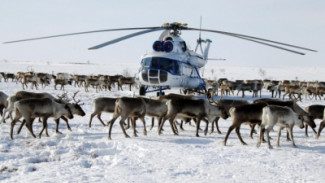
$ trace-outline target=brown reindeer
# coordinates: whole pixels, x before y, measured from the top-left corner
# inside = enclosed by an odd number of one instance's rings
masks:
[[[10,138],[13,139],[13,129],[18,120],[22,117],[23,117],[26,124],[27,129],[28,129],[33,137],[36,138],[36,137],[33,132],[32,126],[33,122],[36,117],[41,117],[43,121],[43,127],[40,133],[39,132],[39,136],[40,138],[42,133],[47,127],[47,119],[50,117],[54,117],[52,118],[57,119],[61,117],[61,116],[65,116],[71,119],[73,118],[73,114],[71,112],[70,108],[65,104],[61,104],[54,101],[48,98],[38,99],[40,98],[33,98],[31,99],[25,99],[15,102],[14,106],[15,112],[15,116],[12,122],[11,123],[10,134]]]

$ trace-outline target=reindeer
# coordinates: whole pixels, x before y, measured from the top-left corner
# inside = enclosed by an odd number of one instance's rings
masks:
[[[287,106],[288,107],[292,109],[295,112],[303,117],[303,120],[306,125],[306,129],[307,129],[307,125],[308,126],[310,126],[313,130],[316,135],[316,132],[314,128],[316,128],[316,123],[315,125],[314,119],[309,113],[305,111],[294,101],[285,101],[273,99],[266,99],[268,98],[264,99],[255,100],[254,103],[265,103],[269,105]],[[307,130],[305,131],[305,136],[308,137],[308,135]],[[290,140],[288,136],[287,135],[287,139]]]
[[[15,74],[11,73],[5,73],[4,72],[3,77],[6,83],[8,80],[9,79],[13,80],[11,81],[13,82],[15,78]]]
[[[8,106],[4,111],[1,122],[5,123],[5,115],[8,111],[9,114],[7,115],[10,116],[14,109],[14,102],[24,99],[29,98],[50,98],[52,100],[56,100],[56,98],[50,94],[48,93],[38,93],[23,91],[18,91],[12,96],[8,97]]]
[[[25,86],[27,87],[27,84],[30,83],[31,83],[31,89],[33,89],[34,85],[37,90],[38,88],[37,89],[38,83],[42,83],[41,82],[40,78],[34,75],[24,75],[21,81],[23,89],[25,89],[24,85]]]
[[[87,78],[88,80],[89,76],[85,75],[74,75],[74,77],[73,77],[75,82],[74,85],[75,87],[77,85],[79,87],[85,85],[86,81]]]
[[[70,100],[67,96],[67,93],[64,93],[60,96],[58,96],[58,99],[55,99],[55,102],[62,104],[66,104],[69,108],[72,114],[74,115],[85,116],[85,113],[81,107],[82,103],[81,105],[80,100],[76,101],[75,97],[79,91],[78,91],[74,93],[72,98],[74,102],[75,103],[71,103],[71,98]],[[56,128],[56,133],[61,134],[63,134],[58,130],[59,126],[60,118],[56,119],[55,118]],[[70,126],[68,122],[68,120],[65,116],[61,116],[61,120],[62,118],[66,123],[67,129],[71,131],[72,131]],[[17,132],[17,134],[19,134],[25,122],[23,122],[20,126]],[[46,133],[48,136],[47,126],[46,128]]]
[[[85,91],[87,92],[89,91],[88,88],[90,85],[94,86],[96,88],[96,92],[98,92],[99,88],[102,84],[104,81],[97,79],[99,78],[94,79],[90,78],[87,78],[86,81],[85,87]]]
[[[44,87],[49,85],[51,81],[52,78],[53,80],[55,76],[47,73],[35,73],[35,77],[36,75],[39,79],[40,77],[40,84],[42,85],[43,89]]]
[[[111,133],[112,127],[115,121],[118,117],[121,117],[120,124],[122,130],[126,138],[130,138],[129,137],[125,130],[124,125],[124,121],[129,117],[136,117],[141,119],[143,123],[144,129],[143,133],[145,134],[143,135],[147,135],[145,119],[144,118],[146,111],[145,103],[143,99],[144,98],[135,98],[123,97],[117,99],[115,104],[115,108],[114,112],[113,117],[109,122],[109,124],[108,139],[111,140]],[[134,136],[138,136],[136,134],[135,126],[133,123],[133,130]]]
[[[262,119],[262,109],[268,104],[264,103],[259,103],[255,104],[249,104],[232,107],[229,110],[230,115],[233,121],[231,126],[229,128],[226,135],[224,140],[223,145],[226,145],[227,140],[232,130],[236,128],[236,132],[238,137],[240,141],[243,145],[247,145],[243,140],[240,134],[240,128],[241,124],[248,122],[248,123],[261,125],[260,124]]]
[[[272,147],[270,143],[270,138],[269,134],[275,125],[279,126],[278,136],[276,146],[279,147],[279,140],[281,135],[281,131],[283,128],[287,128],[293,147],[296,147],[295,142],[294,144],[293,134],[292,130],[295,124],[301,128],[304,128],[303,119],[303,118],[294,112],[291,108],[287,107],[272,105],[270,105],[263,108],[262,119],[260,131],[260,137],[257,143],[257,147],[259,147],[264,136],[264,134],[265,130],[267,134],[268,146],[271,150],[273,148]]]
[[[222,99],[216,102],[217,106],[223,107],[225,110],[228,116],[230,116],[229,109],[232,107],[241,106],[239,105],[249,104],[247,100],[240,100],[226,99]],[[211,125],[211,129],[210,134],[213,133],[214,129],[214,124],[215,124],[217,131],[218,134],[221,134],[221,131],[219,129],[218,122],[220,118],[221,117],[217,117],[212,123]],[[252,137],[252,132],[251,135]]]
[[[71,80],[63,79],[54,79],[54,89],[57,90],[56,86],[59,85],[61,85],[60,90],[64,90],[64,86],[67,85],[72,85],[72,81]]]
[[[188,118],[195,118],[196,120],[196,136],[199,137],[198,130],[199,132],[200,121],[205,118],[207,118],[206,122],[208,126],[208,122],[213,120],[217,117],[227,118],[227,114],[223,108],[218,106],[215,106],[209,103],[208,101],[200,99],[196,100],[183,98],[174,98],[172,99],[171,99],[166,102],[168,110],[164,120],[161,124],[159,127],[158,133],[160,134],[161,133],[161,129],[164,124],[165,120],[169,120],[171,126],[174,133],[174,134],[178,134],[177,133],[174,128],[174,123],[173,125],[174,119],[178,116],[180,116]],[[205,131],[204,132],[206,136],[207,132],[208,128],[206,127]]]
[[[103,126],[106,126],[101,118],[101,116],[102,112],[113,113],[114,113],[115,107],[116,98],[113,98],[101,97],[93,100],[93,112],[90,117],[89,124],[89,128],[91,128],[91,124],[93,117],[97,115],[97,117]]]
[[[323,120],[324,119],[324,115],[325,105],[310,105],[305,108],[305,111],[314,119],[319,119]],[[321,127],[319,127],[319,132],[316,132],[314,128],[312,128],[316,136],[314,137],[318,138],[319,135],[321,130],[320,131]],[[305,128],[306,132],[304,132],[308,135],[307,133],[308,129],[308,125],[306,125]]]
[[[135,85],[135,78],[133,77],[119,77],[118,80],[118,90],[120,90],[120,88],[123,92],[122,86],[126,84],[129,85],[129,89],[131,92],[131,86],[134,85]]]
[[[114,76],[109,76],[110,80],[110,84],[113,84],[114,87],[116,82],[118,86],[118,80],[120,77],[124,77],[121,75],[112,75]]]
[[[68,73],[57,73],[56,75],[56,79],[62,79],[69,80],[73,80],[73,75]]]
[[[40,133],[39,132],[39,136],[40,138],[42,133],[47,127],[47,119],[50,117],[54,117],[52,118],[57,119],[61,117],[61,116],[65,116],[71,119],[73,118],[73,114],[72,114],[70,109],[67,104],[61,104],[54,101],[48,98],[32,98],[30,99],[25,99],[18,101],[14,103],[15,115],[14,119],[11,123],[10,134],[10,138],[13,139],[13,131],[14,127],[18,120],[22,117],[24,118],[23,122],[25,122],[27,128],[33,137],[36,138],[35,134],[33,132],[32,126],[33,122],[36,117],[41,117],[43,121],[43,127]]]
[[[301,99],[301,95],[302,95],[306,93],[306,87],[302,87],[294,85],[295,86],[286,86],[285,88],[285,92],[283,96],[283,99],[284,101],[284,97],[288,94],[289,94],[289,98],[292,99],[294,99],[291,97],[293,94],[294,98],[296,99],[297,99],[294,95],[295,94],[297,94],[300,101],[303,99]]]
[[[323,117],[323,120],[320,124],[318,132],[316,136],[316,139],[318,139],[320,135],[321,132],[325,126],[325,117]],[[323,116],[325,116],[325,108],[324,111]]]
[[[3,109],[6,108],[7,108],[8,104],[7,98],[8,100],[8,95],[1,91],[0,92],[0,114],[3,115]]]
[[[155,117],[158,118],[158,129],[164,117],[167,113],[167,107],[166,102],[165,102],[158,100],[146,98],[143,98],[144,101],[146,106],[146,115],[150,117],[152,117],[152,121],[151,125],[150,130],[153,128],[154,124],[154,119]]]

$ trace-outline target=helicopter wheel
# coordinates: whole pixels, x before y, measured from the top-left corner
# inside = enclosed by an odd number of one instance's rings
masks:
[[[146,92],[146,87],[142,85],[141,87],[140,85],[139,94],[141,96],[145,96]]]
[[[157,93],[157,97],[165,95],[165,92],[160,92],[162,93],[158,92]]]

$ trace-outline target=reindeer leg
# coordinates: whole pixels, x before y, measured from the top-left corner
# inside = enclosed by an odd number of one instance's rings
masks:
[[[151,125],[150,129],[151,131],[154,126],[154,117],[152,117],[151,121]]]
[[[13,131],[14,127],[17,122],[21,117],[23,115],[20,114],[18,115],[16,115],[14,119],[11,123],[10,132],[10,137],[12,141],[13,139]]]
[[[40,133],[39,134],[39,138],[41,138],[41,136],[44,130],[45,130],[47,138],[48,137],[49,137],[47,129],[48,124],[47,126],[47,121],[48,117],[43,117],[42,122],[43,120],[43,127]]]
[[[59,130],[59,122],[60,118],[56,119],[55,118],[56,128],[56,133],[61,134],[62,134]]]
[[[177,122],[175,119],[172,124],[173,124],[173,128],[174,130],[172,131],[176,131],[175,132],[178,136],[178,129],[176,124]]]
[[[257,141],[256,147],[260,147],[261,143],[263,140],[265,130],[265,126],[263,125],[261,125],[260,129],[260,133],[259,137]]]
[[[228,129],[227,133],[223,142],[223,145],[226,146],[226,143],[229,136],[231,132],[235,127],[235,125],[231,125]]]
[[[316,136],[316,139],[318,139],[320,135],[321,132],[325,126],[325,121],[322,121],[320,124],[318,132]]]
[[[242,145],[246,145],[248,144],[244,142],[240,134],[240,126],[238,127],[236,127],[236,133],[239,139],[242,144]]]
[[[144,135],[147,135],[146,124],[144,117],[144,116],[140,118],[143,123],[144,129],[143,131]]]
[[[122,118],[119,123],[120,123],[120,126],[125,137],[125,138],[129,138],[130,137],[126,132],[125,127],[124,129],[124,125],[125,121],[124,123],[125,119],[126,118]]]
[[[26,126],[27,128],[30,132],[33,137],[36,138],[35,133],[34,135],[32,125],[35,118],[27,118],[26,121]]]
[[[26,124],[26,120],[24,119],[21,124],[18,130],[17,131],[17,136],[21,131],[23,126]]]
[[[218,134],[222,134],[219,128],[218,122],[219,122],[220,117],[218,117],[215,119],[215,123],[217,131]]]
[[[97,117],[103,126],[106,126],[102,119],[101,118],[101,114],[103,113],[99,113],[97,116]],[[107,125],[108,125],[108,124],[107,123]]]
[[[282,129],[283,129],[283,127],[279,127],[278,135],[276,145],[276,147],[280,147],[280,145],[279,144],[281,143],[279,143]]]
[[[266,130],[267,134],[266,132],[267,136],[268,146],[269,149],[273,149],[273,148],[270,142],[270,138],[269,134],[273,127],[271,127],[269,126]]]
[[[206,136],[208,131],[208,127],[209,121],[204,119],[204,120],[206,123],[206,127],[204,131],[204,135]]]
[[[292,131],[293,127],[292,125],[288,130],[292,143],[293,147],[296,148],[297,146],[295,144],[293,137],[293,131],[292,133],[293,129]]]
[[[93,117],[97,114],[95,112],[91,114],[89,122],[89,128],[91,128],[91,124]],[[106,125],[104,124],[103,124],[104,126]]]
[[[108,122],[109,126],[108,136],[108,140],[111,140],[111,135],[112,127],[114,123],[117,118],[118,117],[113,117],[113,119]]]
[[[162,128],[166,120],[165,117],[161,122],[161,124],[159,124],[158,129],[158,135],[160,135],[162,130]]]
[[[214,131],[214,126],[216,123],[216,119],[212,121],[211,126],[210,134],[212,134]]]
[[[305,136],[308,137],[308,125],[305,125]]]
[[[133,130],[134,137],[138,137],[136,127],[136,119],[135,118],[131,118],[131,122]],[[128,118],[128,125],[129,127],[129,122],[130,118]]]

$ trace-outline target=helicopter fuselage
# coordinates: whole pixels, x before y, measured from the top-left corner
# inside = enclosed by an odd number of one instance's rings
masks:
[[[203,67],[206,64],[207,60],[200,55],[188,49],[187,48],[184,40],[177,36],[168,35],[161,39],[155,42],[153,46],[155,50],[148,54],[146,54],[142,57],[141,66],[137,75],[136,79],[140,85],[144,86],[161,87],[178,87],[186,89],[201,89],[205,88],[205,82],[200,76],[199,72],[199,68]],[[172,48],[166,48],[168,44],[172,44]]]

